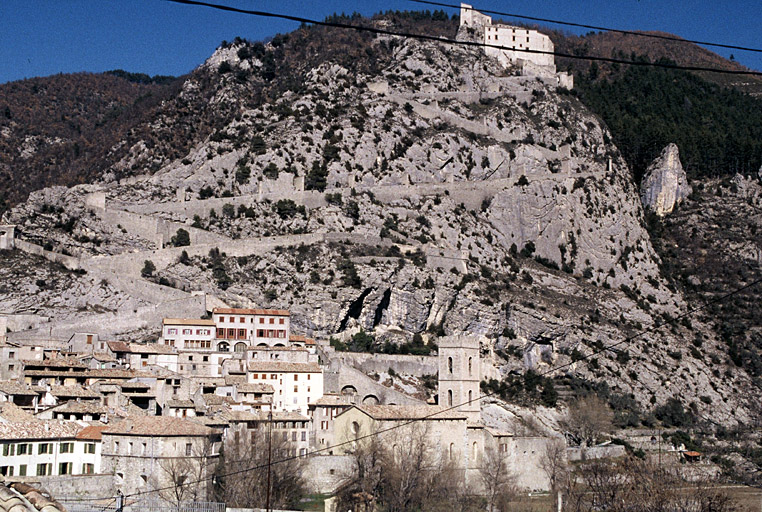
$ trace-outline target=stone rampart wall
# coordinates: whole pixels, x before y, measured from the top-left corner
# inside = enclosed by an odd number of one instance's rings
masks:
[[[17,239],[15,241],[15,247],[24,252],[41,256],[50,261],[62,264],[67,268],[71,270],[75,270],[81,268],[81,258],[70,256],[45,250],[40,246],[23,240]]]
[[[78,505],[82,503],[74,500],[85,498],[98,498],[115,495],[114,476],[110,474],[94,474],[92,475],[69,475],[65,477],[57,476],[42,476],[14,477],[14,481],[21,481],[46,490],[65,506],[70,505]]]
[[[326,454],[309,457],[304,472],[304,476],[307,483],[313,488],[309,489],[314,493],[329,494],[333,493],[344,480],[351,474],[352,460],[351,456],[345,455],[330,455]]]
[[[623,457],[626,453],[625,447],[621,445],[608,445],[604,446],[582,447],[571,447],[567,448],[567,456],[569,461],[593,460],[596,459]]]
[[[73,320],[53,322],[42,324],[36,329],[29,330],[8,334],[8,339],[13,341],[16,337],[26,339],[68,338],[78,332],[97,332],[103,339],[115,334],[140,329],[151,329],[160,330],[162,318],[171,318],[182,317],[199,318],[206,313],[205,297],[200,295],[167,302],[162,302],[156,305],[141,307],[134,310],[83,316]]]
[[[413,375],[418,377],[428,374],[436,375],[438,371],[438,358],[434,356],[397,355],[360,353],[350,352],[334,352],[331,356],[331,360],[338,360],[361,371],[366,374],[388,372],[390,368],[395,372],[400,374]]]

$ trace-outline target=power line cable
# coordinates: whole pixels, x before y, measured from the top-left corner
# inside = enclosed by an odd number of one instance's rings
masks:
[[[459,404],[440,409],[435,412],[388,427],[332,446],[311,451],[303,455],[290,456],[273,461],[269,464],[263,464],[226,473],[179,484],[181,486],[198,484],[218,478],[233,476],[265,468],[273,465],[311,456],[349,444],[373,437],[421,421],[432,418],[471,403],[480,401],[486,398],[496,395],[498,391],[493,391]],[[649,328],[627,337],[620,341],[603,347],[583,356],[578,360],[553,367],[543,372],[538,373],[539,376],[544,376],[576,364],[581,361],[587,361],[592,357],[634,340],[646,334],[654,332],[665,325],[675,323],[704,309],[713,304],[721,302],[731,297],[756,286],[762,282],[762,277],[739,288],[713,298],[696,307],[692,308],[681,314],[664,321],[656,322]],[[136,492],[125,496],[125,498],[139,496],[174,489],[178,485],[172,485],[156,489]]]
[[[415,3],[460,9],[473,10],[478,12],[511,17],[515,18],[569,26],[626,34],[642,37],[674,41],[682,43],[688,43],[754,52],[762,53],[762,49],[719,43],[714,43],[705,41],[685,39],[674,36],[611,28],[564,21],[497,11],[472,7],[463,7],[459,5],[439,2],[428,0],[408,0]]]
[[[445,44],[487,48],[535,54],[551,55],[579,60],[585,60],[637,66],[655,67],[678,70],[711,72],[734,75],[762,76],[762,72],[749,70],[734,70],[722,69],[700,66],[684,66],[672,64],[665,62],[634,61],[610,57],[570,54],[562,52],[509,47],[487,43],[468,41],[459,41],[437,36],[388,30],[379,28],[331,21],[320,21],[302,17],[263,11],[242,9],[226,5],[210,3],[196,0],[164,0],[168,2],[186,5],[202,6],[229,12],[269,18],[282,19],[307,24],[337,28],[347,29],[384,35],[396,36],[405,38],[432,41]]]

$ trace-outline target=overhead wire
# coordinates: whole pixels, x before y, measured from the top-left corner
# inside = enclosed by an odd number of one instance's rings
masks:
[[[268,464],[262,464],[229,472],[178,484],[182,486],[198,484],[220,478],[246,473],[274,465],[308,457],[367,439],[422,421],[433,418],[444,413],[455,410],[461,407],[497,395],[498,391],[493,391],[461,403],[443,408],[419,418],[412,419],[360,436],[355,437],[350,440],[323,448],[311,451],[303,455],[296,455],[283,458],[273,461]],[[750,289],[762,283],[761,277],[731,291],[713,298],[696,307],[687,309],[684,313],[659,322],[655,322],[652,326],[628,337],[583,355],[577,360],[552,367],[537,374],[542,377],[577,364],[582,361],[587,362],[590,358],[632,341],[646,334],[652,333],[668,324],[675,324],[679,321],[707,308],[711,305],[724,301],[733,296]],[[136,492],[125,496],[125,498],[139,496],[174,489],[178,485],[170,485],[160,488]]]
[[[523,49],[515,49],[498,45],[468,41],[458,41],[430,35],[409,33],[329,21],[321,21],[290,15],[262,11],[243,9],[225,5],[193,0],[165,0],[174,3],[188,5],[203,6],[230,12],[272,18],[276,18],[322,26],[355,30],[373,33],[433,41],[446,44],[484,47],[544,54],[587,60],[601,61],[631,65],[650,66],[696,71],[707,71],[728,74],[762,75],[762,72],[717,69],[697,66],[680,66],[654,62],[639,62],[605,57],[572,55],[559,52]],[[249,472],[286,462],[307,457],[366,439],[422,421],[429,419],[464,406],[497,395],[497,390],[458,404],[444,408],[418,418],[408,420],[332,446],[311,451],[303,455],[296,455],[279,459],[266,464],[262,464],[208,477],[159,488],[132,493],[124,496],[126,498],[151,494],[184,486],[192,485]],[[741,287],[711,299],[704,303],[666,321],[656,322],[649,328],[584,355],[575,361],[553,367],[537,374],[543,376],[571,366],[622,345],[660,328],[701,311],[710,305],[720,302],[762,283],[762,277]]]
[[[698,40],[685,39],[677,36],[611,28],[565,21],[498,11],[469,6],[469,7],[430,0],[408,0],[415,3],[460,9],[473,10],[478,12],[548,23],[618,33],[642,37],[673,41],[683,43],[687,43],[753,52],[762,53],[762,49],[721,43],[716,43]]]
[[[361,25],[356,25],[334,21],[321,21],[297,16],[266,11],[243,9],[227,5],[213,3],[197,0],[165,0],[165,1],[184,5],[201,6],[233,13],[244,14],[268,18],[282,19],[307,24],[352,30],[363,32],[436,42],[448,45],[490,48],[526,53],[551,55],[573,59],[612,63],[626,65],[664,68],[677,70],[710,72],[733,75],[762,76],[762,72],[750,70],[737,70],[723,69],[701,66],[689,66],[672,64],[661,61],[636,61],[611,57],[572,54],[563,52],[522,48],[516,48],[488,43],[472,41],[462,41],[426,34],[418,34]]]

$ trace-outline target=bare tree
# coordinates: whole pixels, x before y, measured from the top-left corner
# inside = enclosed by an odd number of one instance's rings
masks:
[[[572,512],[589,512],[603,510],[611,512],[739,512],[745,509],[734,503],[726,491],[712,482],[705,479],[689,483],[676,472],[660,471],[654,464],[634,458],[627,458],[619,461],[594,460],[583,464],[578,468],[577,477],[572,480],[568,490],[565,510]]]
[[[598,441],[602,435],[610,433],[613,429],[613,413],[606,403],[595,395],[579,398],[569,406],[568,415],[566,419],[562,421],[560,426],[564,429],[573,444],[584,446],[588,446]]]
[[[191,443],[191,450],[189,454],[169,457],[160,459],[159,464],[161,471],[154,480],[155,488],[163,489],[158,493],[163,499],[176,505],[186,501],[204,501],[208,499],[210,486],[209,478],[217,457],[214,451],[214,441],[210,437],[201,442]]]
[[[291,443],[280,436],[273,436],[270,443],[265,430],[257,430],[247,439],[227,444],[216,470],[216,482],[215,495],[219,501],[223,501],[230,506],[241,508],[264,508],[267,500],[268,487],[267,482],[268,465],[270,474],[270,503],[273,508],[284,508],[298,501],[305,493],[305,485],[303,474],[306,459],[295,455],[295,450]],[[268,461],[268,453],[272,454],[269,465]]]
[[[563,439],[553,439],[546,444],[539,463],[541,468],[549,480],[550,491],[553,496],[554,502],[554,510],[558,510],[560,503],[560,496],[563,490],[567,485],[568,475],[566,446]]]
[[[516,477],[508,468],[506,459],[499,454],[494,448],[491,447],[486,449],[478,469],[481,482],[486,496],[488,512],[507,510],[506,507],[509,501],[517,495],[517,490],[515,485]]]

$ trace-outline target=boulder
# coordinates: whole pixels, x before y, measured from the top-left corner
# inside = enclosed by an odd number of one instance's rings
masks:
[[[660,156],[650,164],[643,178],[641,185],[641,199],[645,208],[654,211],[658,216],[662,217],[672,212],[675,206],[691,194],[692,190],[688,182],[686,174],[680,162],[678,147],[672,142],[661,152]]]

